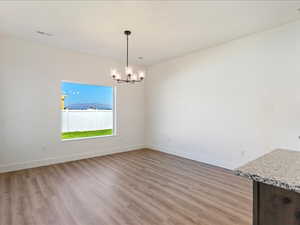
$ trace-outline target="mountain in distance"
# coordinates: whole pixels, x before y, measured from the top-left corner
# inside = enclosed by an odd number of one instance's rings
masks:
[[[92,103],[75,103],[73,104],[69,104],[69,105],[65,107],[65,109],[72,110],[86,110],[90,109],[105,110],[112,110],[112,106],[108,104]]]

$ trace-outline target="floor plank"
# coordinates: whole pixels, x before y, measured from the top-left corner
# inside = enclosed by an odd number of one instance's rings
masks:
[[[252,184],[247,180],[233,175],[231,171],[206,164],[151,150],[144,149],[140,150],[54,165],[2,174],[0,174],[0,225],[251,225],[252,217]]]

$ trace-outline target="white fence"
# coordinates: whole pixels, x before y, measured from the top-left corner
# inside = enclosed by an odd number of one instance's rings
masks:
[[[62,132],[83,131],[98,130],[109,129],[113,129],[113,111],[111,110],[62,110]]]

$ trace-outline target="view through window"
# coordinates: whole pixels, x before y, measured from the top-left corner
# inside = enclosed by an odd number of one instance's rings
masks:
[[[110,135],[114,133],[113,128],[114,130],[114,88],[110,86],[101,86],[68,82],[61,82],[61,104],[62,122],[61,139],[68,139],[92,137]]]

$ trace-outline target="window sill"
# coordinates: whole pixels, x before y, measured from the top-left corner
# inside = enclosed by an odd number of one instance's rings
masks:
[[[65,139],[61,139],[62,142],[79,141],[81,141],[89,139],[105,138],[108,137],[114,137],[118,136],[115,134],[111,134],[113,135],[107,135],[95,136],[89,137],[75,138]]]

